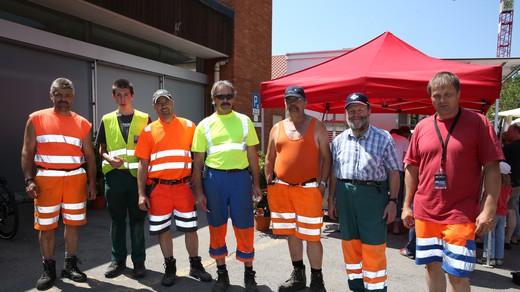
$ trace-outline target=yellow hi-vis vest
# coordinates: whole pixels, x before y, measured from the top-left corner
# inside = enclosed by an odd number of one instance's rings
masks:
[[[123,165],[118,168],[121,169],[128,169],[133,176],[136,178],[139,158],[134,155],[135,147],[139,136],[143,128],[148,124],[149,118],[148,114],[142,112],[135,109],[129,130],[127,141],[126,143],[121,132],[117,116],[117,111],[112,112],[105,115],[102,118],[104,126],[106,139],[106,148],[109,155],[113,156],[117,156],[121,158],[125,161]],[[114,169],[106,160],[102,160],[102,172],[105,174]]]

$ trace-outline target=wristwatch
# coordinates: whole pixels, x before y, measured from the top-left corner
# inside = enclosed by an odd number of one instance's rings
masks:
[[[34,182],[34,178],[33,177],[29,177],[31,178],[28,178],[24,180],[26,188],[30,183],[30,182]]]
[[[326,187],[327,189],[328,185],[326,181],[325,181],[320,181],[320,184]]]
[[[397,198],[389,198],[389,201],[391,201],[395,203],[396,205],[397,203]]]

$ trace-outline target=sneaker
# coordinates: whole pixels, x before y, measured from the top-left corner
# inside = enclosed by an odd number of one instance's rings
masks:
[[[133,272],[132,274],[134,278],[142,278],[146,276],[147,271],[145,266],[143,261],[143,263],[134,263],[134,267]]]
[[[61,277],[68,278],[76,282],[84,282],[88,279],[87,278],[86,274],[81,271],[77,266],[78,262],[81,263],[81,261],[75,256],[71,256],[69,257],[65,257],[64,264],[64,266],[61,273]]]
[[[477,258],[477,262],[480,264],[486,265],[487,263],[487,259],[486,257],[483,257],[478,259]],[[492,266],[496,265],[496,263],[495,259],[491,259],[490,258],[489,265],[493,265]]]
[[[104,276],[107,278],[113,278],[118,276],[123,273],[123,272],[126,268],[126,263],[123,261],[120,262],[116,261],[112,261],[105,272]]]
[[[176,259],[172,257],[171,258],[165,259],[164,267],[165,269],[165,273],[162,279],[161,284],[164,286],[171,286],[173,285],[175,281],[176,271]]]
[[[217,280],[212,289],[212,292],[225,292],[230,285],[229,277],[228,272],[227,270],[217,270]]]
[[[43,273],[41,277],[37,280],[36,286],[37,290],[45,290],[49,289],[53,287],[53,283],[56,278],[56,264],[55,260],[50,259],[48,260],[44,260],[43,263]]]
[[[317,292],[326,292],[326,290],[324,285],[323,276],[322,272],[319,272],[315,273],[311,273],[311,278],[310,291]]]
[[[293,271],[289,279],[287,280],[280,286],[279,287],[278,291],[281,292],[287,292],[300,290],[306,287],[306,283],[305,266],[303,266],[303,268],[294,267]]]
[[[503,259],[498,259],[494,260],[496,261],[496,266],[502,266],[503,264]]]
[[[255,280],[255,278],[256,272],[253,270],[248,271],[247,269],[244,273],[244,277],[245,289],[246,292],[254,292],[258,291],[257,284]]]
[[[196,257],[190,258],[190,270],[189,275],[194,278],[199,279],[203,282],[211,282],[212,280],[212,276],[207,272],[205,270],[202,264],[200,255]]]

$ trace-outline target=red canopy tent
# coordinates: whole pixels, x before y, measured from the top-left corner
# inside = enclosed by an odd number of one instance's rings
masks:
[[[269,81],[261,82],[261,100],[263,108],[284,108],[283,94],[285,89],[292,85],[299,85],[304,88],[308,101],[307,109],[328,113],[344,113],[344,106],[347,95],[353,92],[363,92],[369,97],[373,113],[434,114],[434,110],[426,89],[428,81],[437,73],[441,71],[449,71],[456,74],[461,79],[461,92],[460,103],[462,107],[485,113],[500,95],[502,66],[490,66],[467,64],[433,58],[426,55],[401,40],[388,31],[367,43],[338,57],[306,69]]]

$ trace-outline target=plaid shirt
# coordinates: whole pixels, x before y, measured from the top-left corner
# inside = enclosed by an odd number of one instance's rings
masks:
[[[342,179],[352,179],[370,181],[385,181],[387,178],[387,170],[396,170],[403,171],[402,162],[399,162],[396,147],[391,135],[387,132],[373,126],[369,125],[369,128],[361,137],[357,138],[353,135],[351,129],[346,130],[334,139],[332,143],[332,150],[333,170],[337,178]]]

